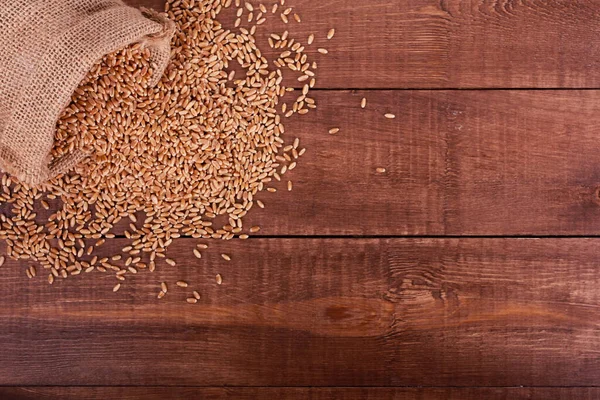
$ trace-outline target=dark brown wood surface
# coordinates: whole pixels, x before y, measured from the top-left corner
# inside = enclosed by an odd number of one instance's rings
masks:
[[[290,121],[288,133],[300,138],[307,151],[299,166],[285,178],[294,181],[294,190],[288,194],[283,183],[277,184],[278,193],[264,193],[259,196],[267,206],[265,210],[253,210],[247,221],[262,226],[261,235],[593,235],[600,233],[600,128],[600,91],[502,91],[326,91],[315,94],[319,106],[316,112]],[[360,109],[360,100],[364,95],[369,99],[366,110]],[[336,135],[329,135],[328,130],[336,125],[342,130]],[[383,117],[386,112],[396,113],[396,119],[390,120]],[[386,174],[376,173],[378,167],[386,167]]]
[[[283,24],[276,13],[256,33],[259,40],[274,31],[283,32],[286,28],[295,37],[306,39],[313,32],[317,38],[315,42],[330,49],[331,53],[327,57],[319,56],[319,87],[332,88],[577,88],[600,87],[600,48],[594,38],[600,36],[600,1],[593,0],[348,0],[296,0],[287,2],[304,20],[300,23]],[[162,0],[128,0],[132,4],[164,9]],[[328,41],[324,38],[331,27],[337,29],[335,40]],[[233,27],[233,20],[221,19],[224,25]]]
[[[290,143],[296,136],[307,150],[295,169],[284,176],[284,181],[270,184],[279,190],[275,193],[263,192],[257,196],[266,204],[265,210],[255,207],[246,220],[247,226],[260,225],[260,236],[323,235],[596,235],[600,232],[600,91],[436,91],[324,91],[314,94],[319,106],[313,114],[291,118],[286,125]],[[360,109],[360,98],[368,97],[368,108]],[[337,135],[329,135],[328,130],[336,125],[341,128]],[[396,119],[390,120],[383,117],[386,112],[396,113]],[[292,193],[285,188],[287,179],[294,182]],[[376,173],[378,167],[386,167],[386,174]]]
[[[193,399],[220,400],[224,399],[243,400],[285,399],[296,400],[465,400],[574,400],[600,400],[600,389],[596,388],[223,388],[153,387],[0,387],[0,398],[9,398],[17,400],[102,400],[110,399],[129,400],[139,399],[150,400],[170,400]]]
[[[304,18],[300,24],[268,21],[256,34],[263,43],[268,32],[288,30],[295,37],[317,34],[316,45],[329,48],[329,56],[310,53],[318,60],[317,111],[285,122],[287,138],[299,137],[307,150],[297,168],[284,178],[294,181],[294,189],[259,194],[267,209],[253,209],[246,223],[263,227],[258,236],[246,241],[213,242],[200,261],[190,253],[196,241],[184,238],[173,245],[169,254],[179,262],[176,268],[161,264],[156,272],[131,276],[118,293],[112,293],[115,277],[95,272],[47,284],[43,273],[29,281],[25,276],[26,263],[7,262],[0,270],[0,399],[183,399],[388,399],[401,400],[600,399],[600,90],[599,1],[595,0],[286,0]],[[109,255],[125,245],[123,239],[109,239],[102,249]],[[161,0],[128,0],[130,4],[162,8]],[[160,301],[155,298],[162,280],[171,283],[168,295]],[[203,294],[198,305],[184,303],[194,288]],[[178,278],[190,281],[189,291],[173,286]],[[337,30],[333,41],[323,40],[329,27]],[[360,98],[368,97],[367,109],[359,109]],[[342,129],[334,137],[326,132],[337,125]],[[219,258],[222,251],[232,255],[231,263]],[[223,286],[214,284],[217,272],[223,275]],[[393,121],[383,118],[385,112],[397,114]]]
[[[276,239],[217,242],[200,261],[190,255],[195,239],[183,239],[175,243],[170,253],[180,264],[175,268],[161,264],[155,273],[138,273],[116,294],[110,290],[117,280],[98,272],[46,285],[42,274],[33,280],[25,279],[23,268],[12,261],[0,269],[0,304],[2,359],[0,366],[0,385],[45,385],[324,386],[595,386],[600,376],[599,285],[600,239]],[[161,280],[170,283],[169,293],[161,301],[155,300]],[[184,302],[194,288],[204,296],[197,305]],[[126,242],[115,238],[106,250],[108,255]],[[176,288],[173,283],[182,278],[192,285],[187,289]],[[214,276],[222,273],[224,284],[217,287]],[[219,253],[233,254],[230,263],[221,259]]]

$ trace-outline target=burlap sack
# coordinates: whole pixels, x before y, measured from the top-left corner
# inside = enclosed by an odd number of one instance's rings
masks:
[[[69,169],[86,155],[76,152],[58,160],[51,160],[50,153],[53,144],[56,122],[63,108],[69,103],[71,95],[93,65],[105,55],[136,42],[141,42],[148,47],[157,66],[153,83],[158,82],[170,57],[170,40],[174,32],[174,24],[161,14],[146,10],[141,11],[127,6],[120,0],[0,0],[0,168],[27,183],[35,185]]]

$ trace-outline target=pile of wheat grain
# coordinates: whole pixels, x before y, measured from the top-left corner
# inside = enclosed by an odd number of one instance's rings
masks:
[[[258,48],[254,34],[260,25],[284,4],[284,0],[268,6],[229,0],[176,0],[168,2],[165,10],[178,27],[172,45],[172,60],[161,82],[152,89],[147,84],[152,72],[148,52],[138,45],[108,56],[92,70],[74,94],[58,123],[53,157],[58,157],[76,148],[88,150],[91,156],[69,174],[59,177],[40,188],[27,187],[3,176],[0,198],[4,206],[1,222],[0,238],[6,239],[8,256],[32,261],[25,273],[31,277],[38,275],[41,266],[52,284],[56,278],[94,271],[113,274],[117,280],[116,291],[129,274],[145,269],[154,270],[159,257],[173,267],[176,261],[166,257],[169,245],[180,236],[221,239],[246,238],[261,228],[244,226],[243,219],[255,204],[254,198],[272,179],[281,180],[283,175],[296,166],[296,161],[304,152],[297,139],[285,138],[282,117],[306,113],[317,106],[308,93],[315,84],[316,63],[311,60],[300,41],[289,38],[288,32],[269,35],[268,44],[282,53],[271,64]],[[116,234],[124,234],[131,241],[119,254],[99,259],[94,249]],[[291,105],[279,102],[286,93],[293,90],[282,85],[284,72],[295,74],[304,87]],[[225,29],[218,20],[221,11],[232,6],[238,7],[233,29]],[[131,219],[128,230],[118,232],[113,227],[124,218]],[[288,24],[289,6],[278,15]],[[245,72],[236,76],[232,67],[236,64]],[[34,210],[49,209],[45,217]],[[159,298],[168,291],[164,282]],[[335,34],[332,29],[327,34],[327,40]],[[201,247],[193,251],[199,259]],[[328,53],[321,47],[316,53]],[[307,46],[315,39],[311,34]]]

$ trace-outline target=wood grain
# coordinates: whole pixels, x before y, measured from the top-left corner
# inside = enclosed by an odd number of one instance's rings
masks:
[[[215,243],[199,261],[189,255],[195,240],[176,241],[170,253],[180,263],[176,269],[160,264],[157,272],[133,275],[118,293],[111,293],[116,279],[95,272],[47,286],[43,272],[30,281],[24,277],[25,266],[7,262],[0,270],[0,340],[2,351],[0,385],[49,385],[315,386],[596,386],[600,378],[600,310],[599,239],[254,239]],[[162,280],[169,282],[169,293],[161,302],[155,298]],[[198,305],[189,305],[184,302],[194,288],[203,295]],[[174,280],[183,279],[192,284],[187,290],[173,287]],[[124,245],[124,240],[111,240],[107,254]],[[223,274],[223,286],[214,284],[215,273]],[[221,260],[219,253],[231,254],[232,262]]]
[[[279,190],[275,193],[264,191],[257,196],[267,207],[263,210],[254,206],[245,221],[245,227],[262,226],[259,235],[390,235],[599,235],[600,225],[600,91],[322,91],[315,94],[318,105],[315,113],[287,120],[285,138],[291,143],[296,136],[307,150],[295,169],[284,176],[282,181],[269,184]],[[360,109],[360,100],[364,95],[369,99],[366,110]],[[329,136],[328,131],[333,126],[341,127],[338,134]],[[398,116],[391,121],[382,116],[389,111]],[[293,191],[287,192],[286,180],[294,181]],[[379,167],[385,167],[386,173],[376,173]],[[49,213],[38,209],[40,218]]]
[[[224,399],[247,400],[283,399],[288,400],[439,400],[532,400],[595,400],[600,399],[600,389],[596,388],[201,388],[179,387],[12,387],[0,387],[0,397],[4,399],[19,400],[104,400],[108,399],[131,400],[137,399],[152,400],[169,400],[192,399],[219,400]]]
[[[249,226],[261,225],[261,235],[597,235],[600,230],[600,160],[598,127],[600,123],[600,91],[587,91],[338,91],[317,93],[318,112],[291,121],[285,128],[290,141],[297,135],[308,150],[296,169],[284,177],[294,182],[293,192],[286,192],[284,182],[274,185],[280,191],[258,195],[267,206],[265,210],[253,209],[248,218]],[[367,109],[361,110],[359,104],[363,95],[369,99]],[[333,126],[340,126],[340,133],[332,136],[326,132]],[[396,119],[390,121],[382,116],[386,111],[396,114]],[[381,175],[376,172],[377,167],[385,167],[387,172]]]
[[[311,32],[318,36],[313,49],[316,56],[316,46],[326,46],[330,51],[330,55],[317,57],[319,64],[318,87],[327,88],[587,88],[600,86],[600,48],[594,38],[600,35],[600,2],[593,0],[522,0],[518,1],[500,0],[371,0],[367,2],[356,0],[296,0],[290,4],[303,18],[302,23],[283,24],[277,15],[268,14],[268,20],[256,34],[267,55],[266,35],[288,29],[292,35],[304,41]],[[148,6],[163,9],[164,2],[160,0],[129,0],[131,4]],[[233,27],[234,17],[223,15],[220,19],[225,26]],[[324,39],[329,28],[335,28],[337,32],[332,41]]]
[[[26,263],[7,262],[0,271],[0,398],[31,399],[241,398],[438,400],[505,399],[600,399],[600,290],[600,239],[368,238],[252,238],[247,241],[213,242],[200,261],[190,254],[195,241],[183,238],[169,250],[178,268],[160,264],[157,272],[134,274],[117,294],[111,291],[116,279],[96,272],[47,285],[43,271],[33,280],[25,279]],[[294,181],[294,189],[260,194],[268,208],[251,212],[246,226],[261,225],[261,235],[384,236],[423,235],[597,235],[600,230],[600,158],[598,134],[600,123],[600,91],[478,91],[458,90],[354,91],[324,90],[316,92],[317,112],[286,124],[286,136],[299,137],[308,150],[297,168],[284,178]],[[267,33],[288,29],[293,37],[304,38],[315,32],[318,41],[308,53],[318,61],[318,89],[595,88],[600,86],[599,0],[403,0],[295,0],[292,5],[304,22],[284,25],[271,18],[256,34],[268,58],[276,54],[265,46]],[[108,256],[125,245],[124,239],[109,240],[102,249]],[[160,281],[169,282],[169,292],[163,300],[156,300]],[[184,303],[194,288],[203,294],[198,305]],[[129,0],[129,4],[163,7],[160,0]],[[173,285],[180,278],[192,284],[186,291]],[[338,31],[332,41],[323,40],[328,28]],[[327,57],[315,53],[316,46],[330,49]],[[335,125],[342,129],[335,137],[325,132]],[[369,99],[366,111],[358,107],[363,95]],[[216,273],[223,274],[223,286],[213,283]],[[233,255],[229,264],[219,257],[220,252]],[[398,115],[394,121],[382,117],[387,111]],[[234,20],[223,14],[226,27]]]

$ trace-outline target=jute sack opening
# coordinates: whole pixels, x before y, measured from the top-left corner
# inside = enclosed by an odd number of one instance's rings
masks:
[[[174,32],[174,24],[161,14],[148,10],[139,10],[127,6],[120,0],[0,0],[0,104],[0,168],[28,184],[36,185],[66,171],[76,164],[87,155],[77,150],[60,159],[51,160],[50,152],[53,145],[56,122],[62,111],[68,104],[72,94],[90,69],[104,56],[139,41],[150,50],[155,69],[151,85],[158,82],[170,58],[170,40]]]

